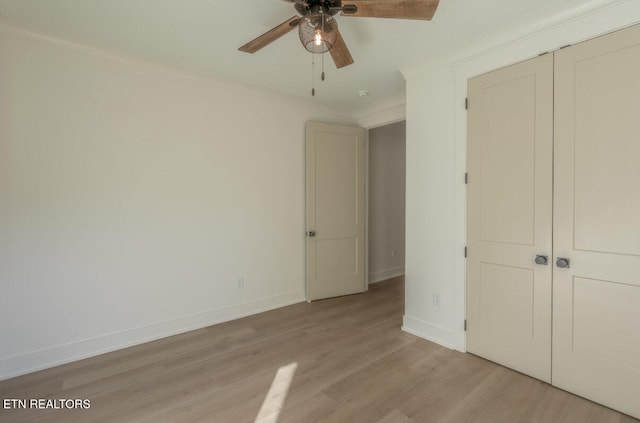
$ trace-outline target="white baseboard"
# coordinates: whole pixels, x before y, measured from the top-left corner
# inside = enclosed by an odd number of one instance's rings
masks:
[[[201,328],[297,303],[305,301],[304,291],[295,291],[209,311],[133,329],[45,349],[7,358],[0,359],[0,380],[3,380],[67,363],[136,345]]]
[[[405,270],[404,266],[399,266],[393,268],[387,269],[380,271],[369,273],[368,280],[369,278],[369,284],[373,284],[379,282],[395,277],[404,275]]]
[[[420,337],[450,349],[456,349],[453,331],[411,317],[404,314],[403,321],[402,330],[409,333]]]

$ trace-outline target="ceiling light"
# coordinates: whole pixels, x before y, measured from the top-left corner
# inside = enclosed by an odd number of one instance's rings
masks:
[[[309,14],[302,18],[299,27],[299,37],[304,47],[309,51],[316,54],[324,53],[330,50],[335,44],[337,37],[337,25],[335,20],[331,15],[324,13],[322,9],[318,12]]]

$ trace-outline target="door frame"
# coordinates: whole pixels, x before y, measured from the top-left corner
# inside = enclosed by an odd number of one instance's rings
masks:
[[[406,111],[405,107],[395,107],[378,116],[374,119],[369,119],[366,121],[359,121],[358,123],[365,131],[364,146],[365,144],[365,205],[364,209],[365,215],[365,291],[368,291],[370,285],[369,280],[369,220],[370,176],[370,167],[369,156],[370,152],[369,137],[369,131],[376,128],[389,125],[400,122],[406,121]],[[406,177],[406,169],[405,174]]]

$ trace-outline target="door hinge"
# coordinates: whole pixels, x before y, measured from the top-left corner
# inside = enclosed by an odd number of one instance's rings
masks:
[[[469,173],[465,172],[464,179],[464,183],[467,184],[468,184],[468,174]]]
[[[467,321],[465,318],[464,323],[464,330],[466,333],[467,329]]]
[[[468,110],[469,108],[469,101],[467,96],[465,99],[465,110]]]
[[[468,253],[467,246],[465,246],[464,249],[464,257],[467,258]]]

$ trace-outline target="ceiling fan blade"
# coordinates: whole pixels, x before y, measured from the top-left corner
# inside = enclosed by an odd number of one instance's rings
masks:
[[[337,33],[337,37],[335,42],[333,46],[329,51],[334,62],[337,68],[339,69],[354,63],[353,59],[349,51],[343,38],[340,33],[336,28]]]
[[[301,5],[305,7],[309,6],[308,5],[308,1],[306,0],[281,0],[289,3],[293,3]]]
[[[238,50],[249,53],[254,53],[274,41],[286,34],[296,27],[300,23],[300,19],[297,15],[282,23],[239,48]]]
[[[342,16],[368,17],[385,18],[423,20],[431,20],[434,15],[440,0],[346,0],[342,2]]]

